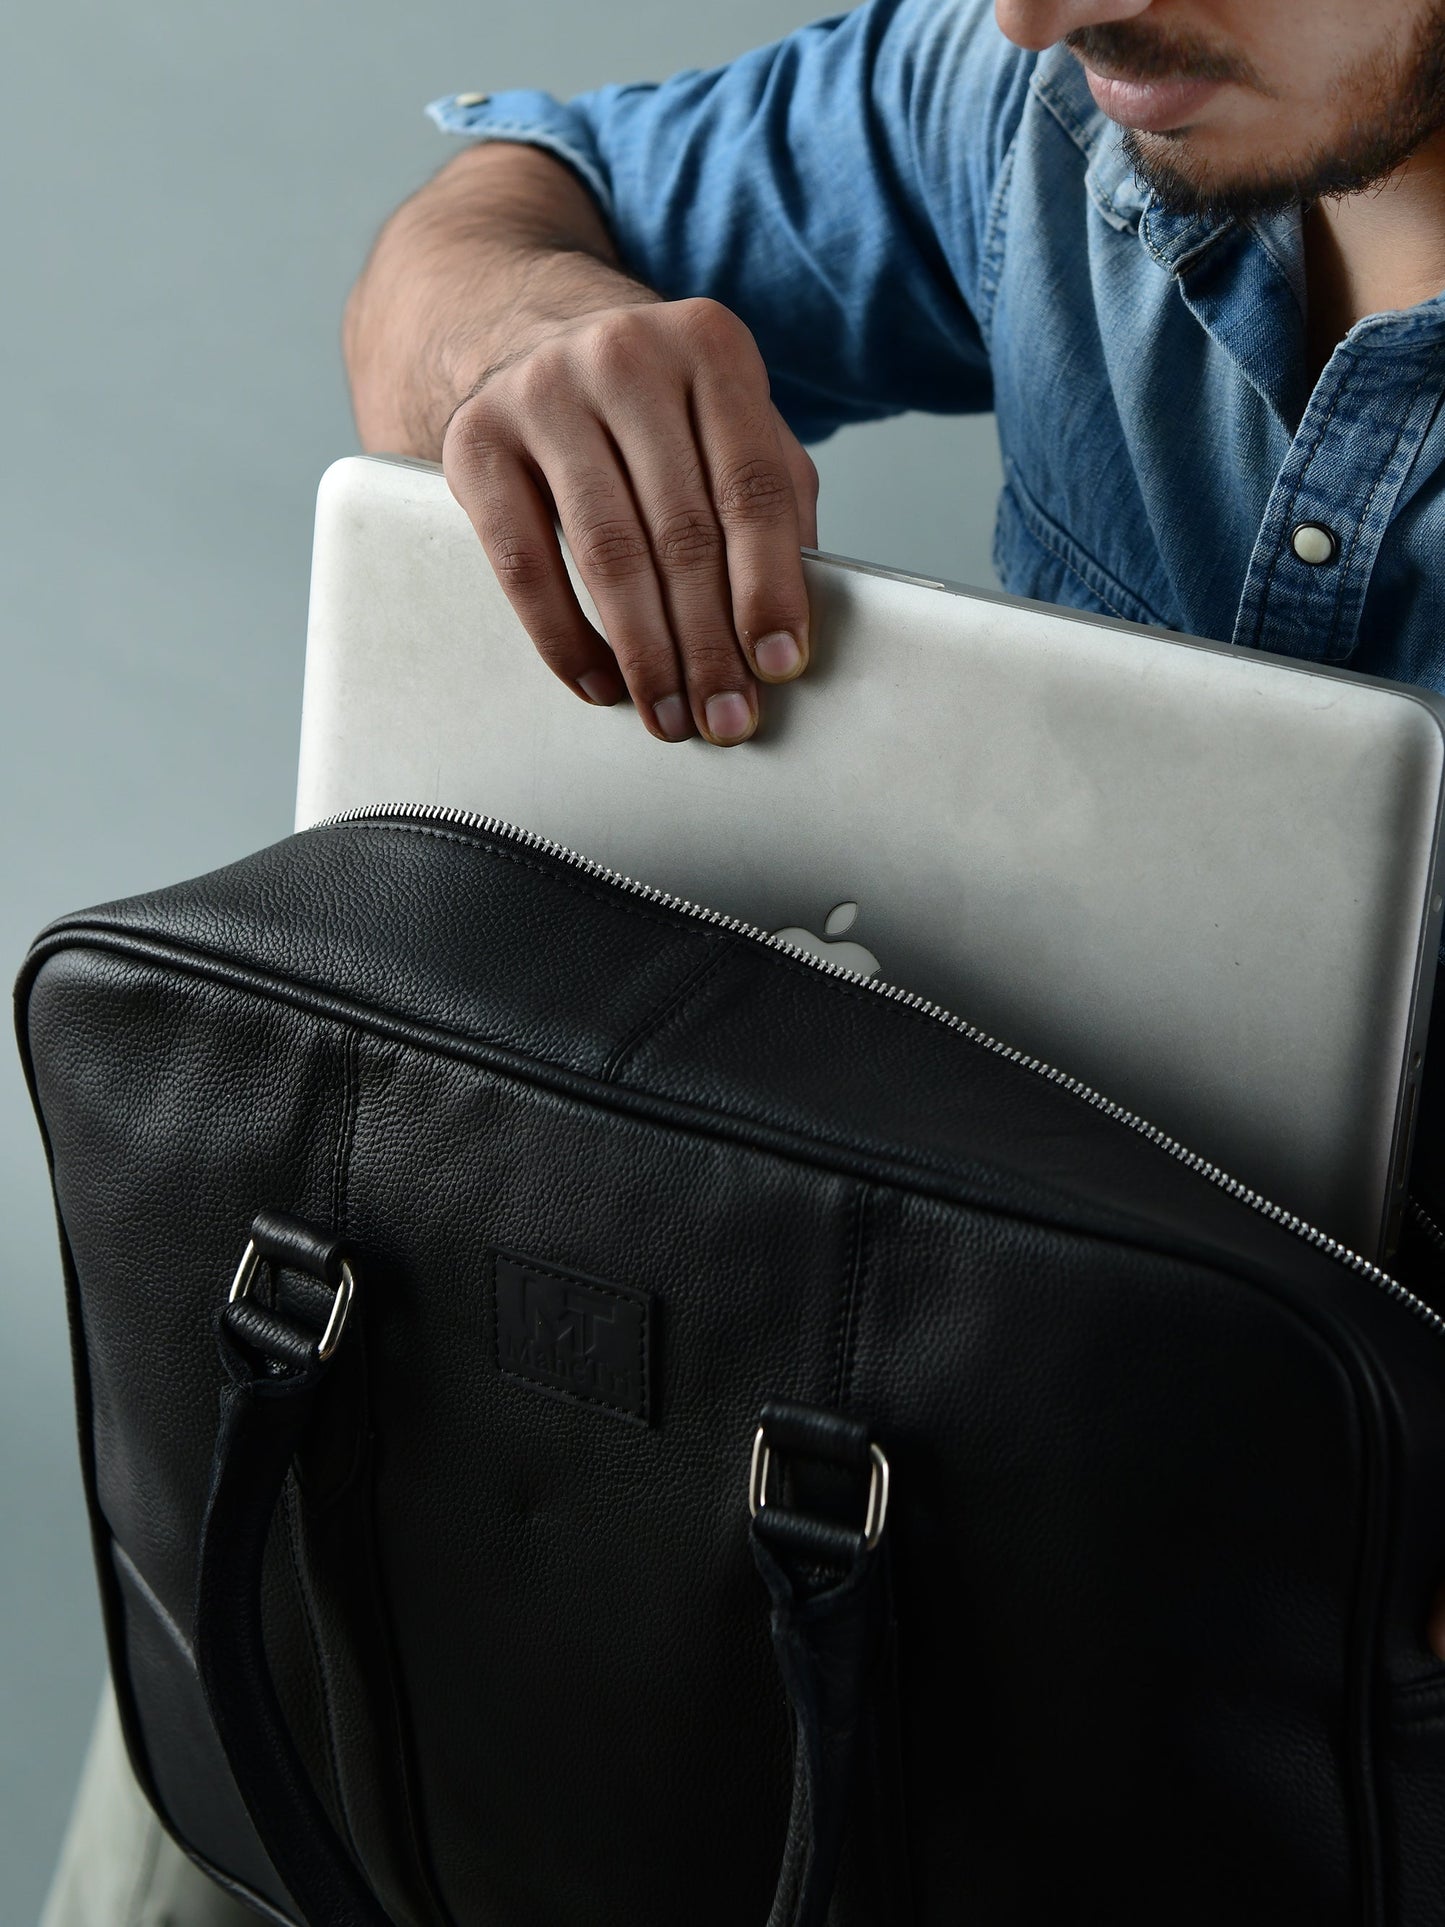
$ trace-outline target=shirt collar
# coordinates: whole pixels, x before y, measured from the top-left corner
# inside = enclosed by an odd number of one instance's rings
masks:
[[[1170,210],[1140,181],[1123,149],[1124,130],[1102,113],[1092,98],[1081,65],[1060,43],[1040,57],[1030,82],[1032,91],[1086,157],[1085,187],[1096,210],[1118,232],[1136,231],[1146,253],[1163,269],[1181,280],[1225,237],[1243,229],[1259,244],[1289,286],[1302,316],[1306,310],[1306,277],[1302,216],[1297,208],[1243,221],[1231,216],[1206,216]],[[1368,318],[1356,328],[1362,334],[1379,330],[1383,337],[1434,335],[1445,328],[1444,292],[1413,308]]]
[[[1123,149],[1123,129],[1104,115],[1095,103],[1080,64],[1061,43],[1045,52],[1037,64],[1029,85],[1049,113],[1086,157],[1085,185],[1093,205],[1110,225],[1120,231],[1137,231],[1147,251],[1164,267],[1176,273],[1234,223],[1171,213],[1140,183]]]

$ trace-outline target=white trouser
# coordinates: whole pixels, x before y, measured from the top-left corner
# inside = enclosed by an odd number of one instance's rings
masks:
[[[94,1727],[75,1802],[39,1927],[256,1927],[257,1916],[202,1875],[164,1833],[134,1778],[127,1756],[111,1687],[107,1680]]]

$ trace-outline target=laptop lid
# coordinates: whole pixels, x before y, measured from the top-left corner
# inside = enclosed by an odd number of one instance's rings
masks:
[[[804,563],[814,615],[812,663],[798,683],[764,690],[757,736],[733,749],[650,738],[627,703],[599,711],[570,696],[538,658],[437,466],[393,459],[345,458],[326,472],[319,490],[302,724],[297,827],[348,809],[403,801],[476,810],[539,833],[627,875],[811,945],[844,967],[870,969],[1076,1077],[1365,1257],[1384,1254],[1397,1221],[1440,925],[1440,822],[1445,793],[1445,702],[1421,690],[811,554]]]

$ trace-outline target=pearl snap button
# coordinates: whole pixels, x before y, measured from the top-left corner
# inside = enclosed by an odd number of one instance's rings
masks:
[[[457,107],[466,108],[486,104],[490,98],[489,94],[478,92],[467,92],[455,96],[454,103]]]
[[[1332,560],[1337,552],[1336,538],[1328,528],[1314,523],[1302,523],[1295,528],[1292,535],[1292,545],[1297,558],[1310,565],[1322,565]]]

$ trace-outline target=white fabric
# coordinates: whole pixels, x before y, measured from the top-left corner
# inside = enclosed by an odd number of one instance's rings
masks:
[[[106,1680],[75,1802],[39,1927],[255,1927],[257,1916],[202,1875],[163,1831],[137,1783],[128,1760],[111,1686]]]

